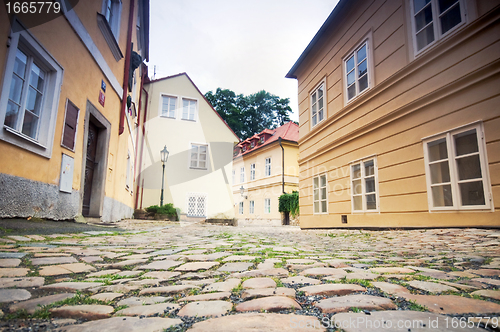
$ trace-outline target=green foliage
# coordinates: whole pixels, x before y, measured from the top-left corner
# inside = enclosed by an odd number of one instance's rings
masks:
[[[172,203],[169,203],[161,206],[155,205],[145,208],[146,211],[151,214],[157,214],[166,215],[170,218],[177,220],[178,218],[177,211],[174,207]]]
[[[232,91],[228,89],[217,88],[216,92],[209,91],[205,95],[206,99],[211,103],[214,108],[225,121],[238,137],[243,138],[249,137],[267,128],[272,129],[284,124],[290,120],[289,115],[291,111],[288,98],[280,98],[263,90],[249,96],[237,95]]]
[[[286,194],[288,193],[282,194],[279,198],[279,212],[290,212],[293,217],[297,216],[299,213],[299,195],[297,191],[294,191],[290,194]]]

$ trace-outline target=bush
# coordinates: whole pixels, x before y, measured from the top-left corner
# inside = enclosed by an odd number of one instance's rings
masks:
[[[145,209],[148,213],[158,215],[158,214],[162,215],[166,215],[171,219],[177,220],[177,211],[174,207],[172,203],[169,203],[162,206],[155,205],[145,208]]]
[[[279,212],[290,212],[292,215],[292,217],[299,215],[299,195],[297,191],[294,191],[290,194],[286,194],[288,193],[282,194],[279,198]]]

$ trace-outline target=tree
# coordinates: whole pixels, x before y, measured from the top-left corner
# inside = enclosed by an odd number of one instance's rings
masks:
[[[280,98],[263,90],[249,96],[237,95],[232,91],[228,89],[217,88],[215,95],[211,90],[205,94],[206,99],[211,103],[214,108],[236,134],[240,138],[250,137],[259,132],[267,128],[273,129],[284,124],[290,120],[289,115],[291,111],[288,98]]]

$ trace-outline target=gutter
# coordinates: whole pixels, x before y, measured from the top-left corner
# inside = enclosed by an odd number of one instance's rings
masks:
[[[131,48],[132,30],[134,15],[134,10],[135,0],[130,0],[129,18],[128,23],[127,41],[125,61],[124,69],[123,86],[122,108],[121,109],[119,127],[119,135],[123,134],[124,130],[124,124],[126,108],[127,103],[128,85],[128,80],[130,68]]]

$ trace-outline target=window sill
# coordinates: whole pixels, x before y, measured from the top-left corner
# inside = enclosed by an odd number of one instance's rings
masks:
[[[100,29],[116,61],[122,60],[123,56],[123,55],[120,49],[117,41],[105,16],[99,13],[97,13],[97,22]]]
[[[181,120],[191,122],[198,122],[195,120],[181,118]]]
[[[195,170],[207,170],[207,168],[203,168],[193,167],[190,166],[189,168]]]
[[[175,120],[176,118],[177,117],[173,117],[162,115],[159,116],[162,118],[171,119]]]
[[[9,127],[4,125],[4,129],[10,133],[15,135],[35,145],[40,148],[46,149],[46,146],[45,146],[41,144],[37,141],[28,136],[21,133]]]

